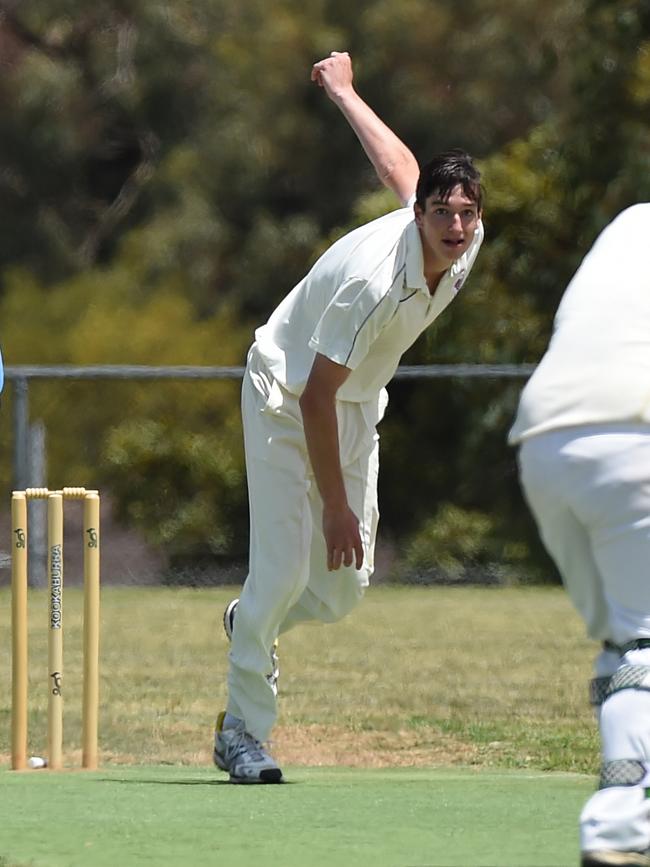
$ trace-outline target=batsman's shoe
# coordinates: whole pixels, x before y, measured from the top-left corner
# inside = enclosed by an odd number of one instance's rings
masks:
[[[597,850],[597,851],[582,852],[581,867],[650,867],[650,854],[637,852],[609,850]]]
[[[218,716],[215,732],[215,743],[213,757],[216,766],[230,774],[230,782],[244,784],[270,784],[283,782],[282,772],[270,755],[265,751],[261,743],[246,731],[243,720],[234,728],[223,729],[225,711]]]
[[[271,673],[267,676],[267,680],[273,691],[276,696],[278,692],[279,669],[278,646],[277,639],[272,646],[270,655],[271,665]],[[238,597],[229,602],[224,612],[223,619],[224,630],[229,641],[233,640],[232,639],[236,611],[239,601]]]

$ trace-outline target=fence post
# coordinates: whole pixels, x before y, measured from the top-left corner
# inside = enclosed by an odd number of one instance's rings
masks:
[[[47,502],[43,499],[29,499],[27,504],[29,528],[28,541],[29,573],[29,586],[42,588],[47,585],[48,580],[46,564],[47,560]],[[43,421],[39,420],[28,426],[28,449],[27,453],[28,475],[28,487],[47,488],[46,438],[46,429]]]
[[[13,484],[14,490],[24,490],[28,485],[28,476],[29,472],[28,461],[29,411],[28,381],[26,377],[16,377],[13,383]]]

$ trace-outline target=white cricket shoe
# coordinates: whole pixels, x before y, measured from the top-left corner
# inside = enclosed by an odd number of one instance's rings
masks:
[[[650,854],[637,852],[608,850],[582,852],[581,867],[650,867]]]
[[[271,672],[267,677],[267,681],[271,687],[276,697],[278,692],[279,669],[278,646],[278,641],[276,640],[273,645],[270,652]],[[235,613],[240,599],[236,598],[229,602],[224,612],[223,619],[224,630],[229,641],[231,641],[234,627]]]
[[[230,774],[230,783],[251,784],[260,784],[283,783],[282,771],[264,749],[261,743],[246,731],[244,722],[240,721],[236,727],[224,729],[223,725],[226,714],[222,711],[217,719],[213,757],[215,765]]]

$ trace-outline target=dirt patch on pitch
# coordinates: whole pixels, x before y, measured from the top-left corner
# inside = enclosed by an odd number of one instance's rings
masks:
[[[451,766],[456,765],[479,765],[485,763],[485,750],[449,735],[429,730],[371,731],[357,731],[341,727],[317,724],[306,726],[279,726],[274,729],[272,739],[268,745],[269,751],[280,765],[312,767],[347,767],[362,768]],[[195,752],[184,751],[178,754],[168,751],[165,756],[165,763],[198,766],[212,766],[212,754],[207,741]],[[115,765],[156,764],[160,762],[160,755],[136,755],[128,753],[116,753],[106,749],[101,752],[100,766]],[[66,754],[66,767],[79,767],[81,763],[81,752],[73,750]],[[0,767],[9,764],[9,753],[0,752]]]
[[[395,732],[371,731],[354,731],[340,727],[321,725],[304,726],[279,726],[274,730],[270,747],[272,754],[280,764],[314,766],[382,767],[418,767],[436,765],[463,765],[474,764],[480,761],[480,751],[477,747],[445,734],[436,734],[407,730]]]

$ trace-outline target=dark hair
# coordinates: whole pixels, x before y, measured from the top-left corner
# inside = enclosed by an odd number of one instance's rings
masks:
[[[416,190],[416,202],[424,211],[426,199],[434,193],[438,193],[442,201],[446,201],[455,187],[461,185],[464,194],[481,208],[483,191],[481,184],[481,176],[479,170],[475,167],[471,156],[461,149],[454,149],[439,154],[421,168]]]

